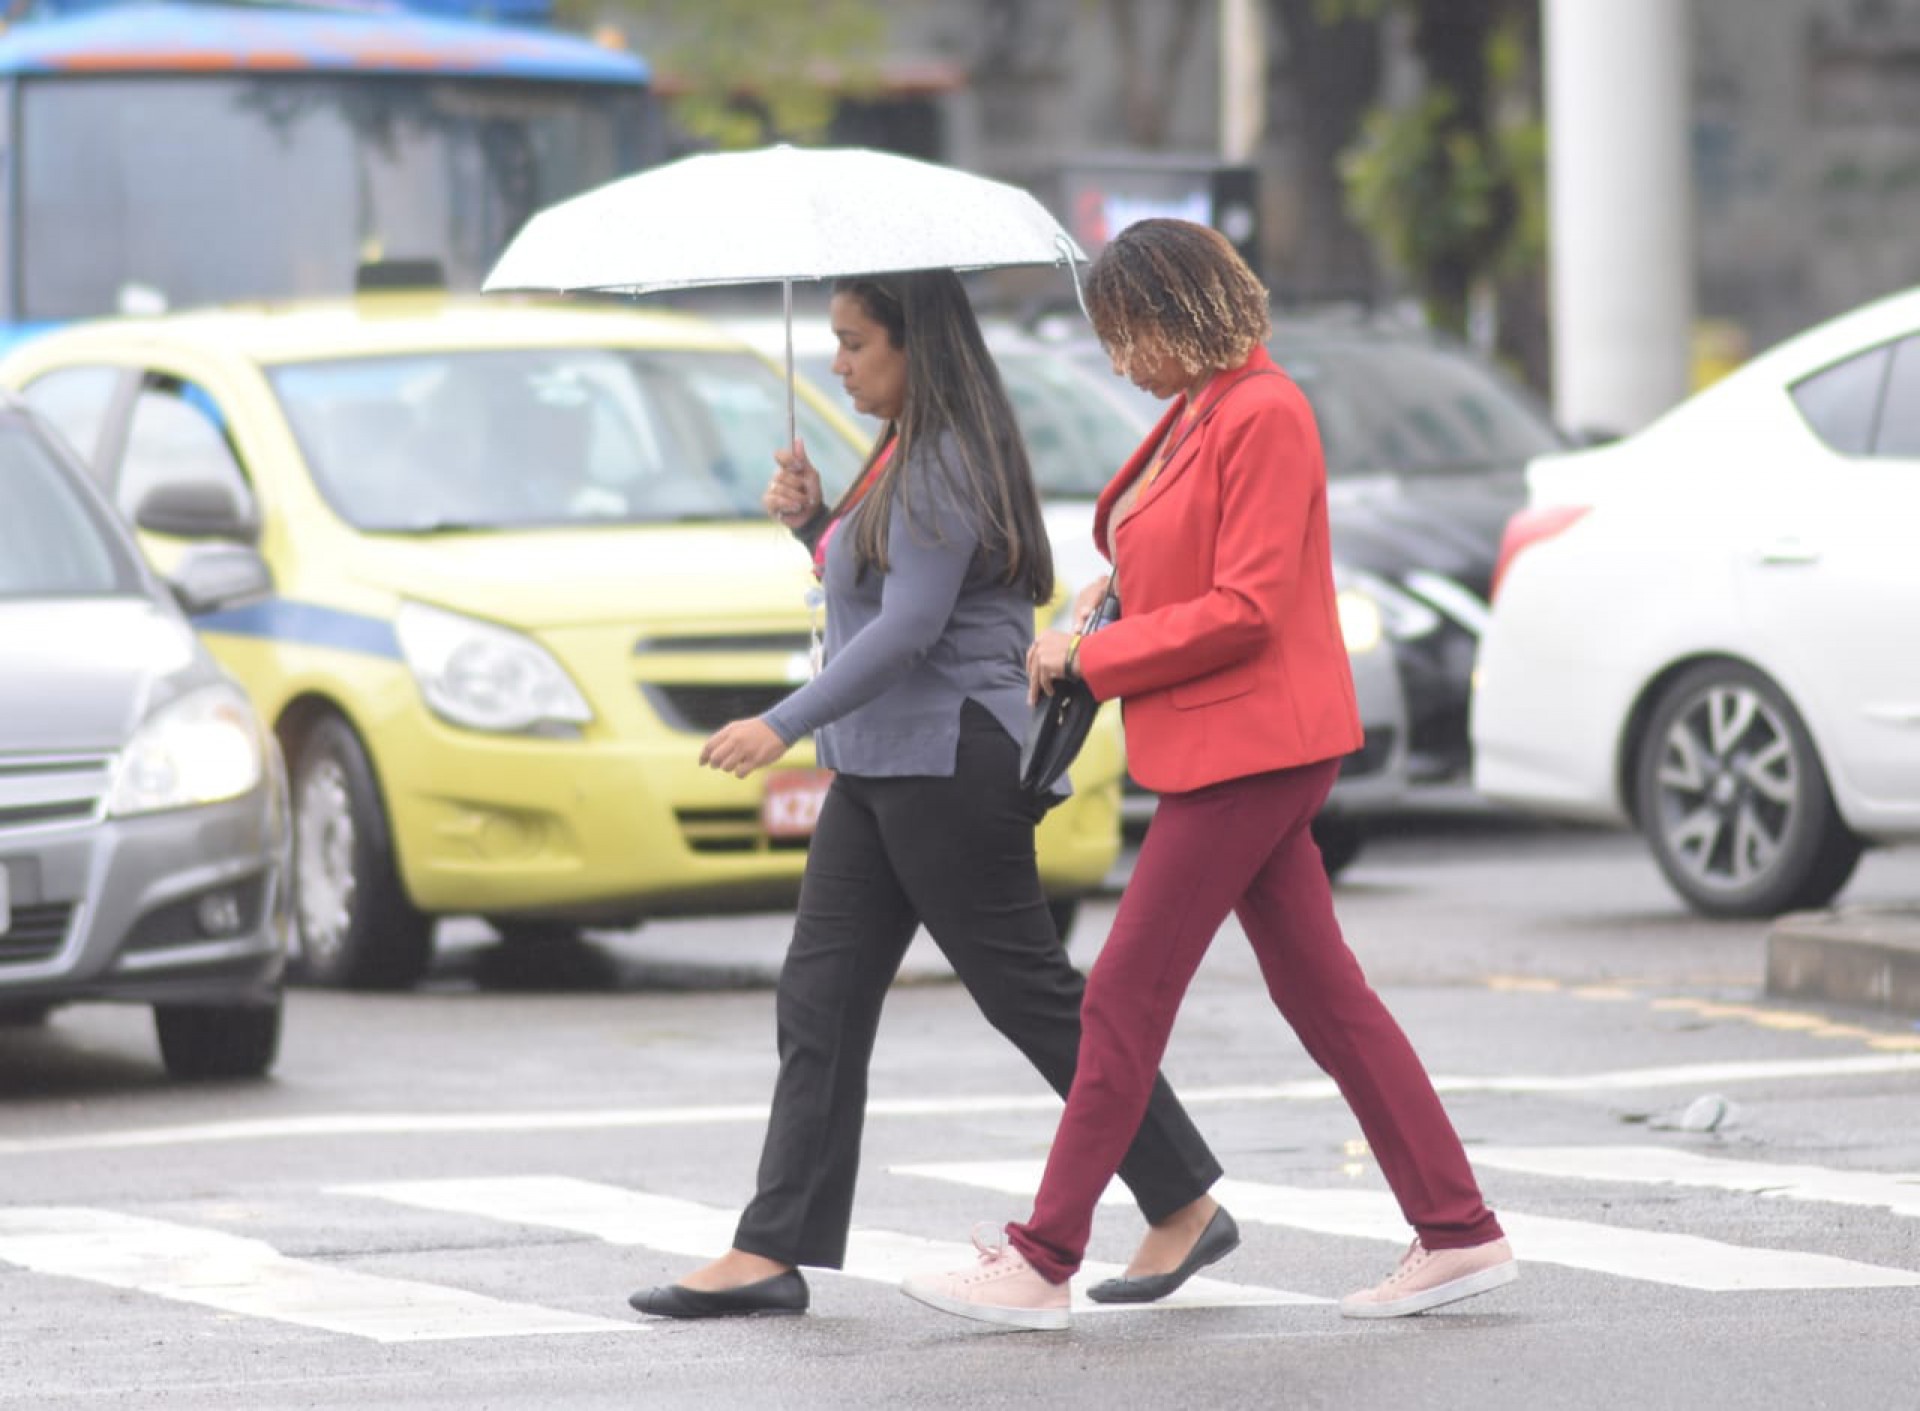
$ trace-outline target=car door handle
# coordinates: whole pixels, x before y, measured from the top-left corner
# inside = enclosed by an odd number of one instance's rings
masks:
[[[1820,548],[1810,541],[1796,536],[1784,536],[1769,543],[1760,550],[1758,557],[1761,565],[1795,565],[1816,563],[1821,559]]]

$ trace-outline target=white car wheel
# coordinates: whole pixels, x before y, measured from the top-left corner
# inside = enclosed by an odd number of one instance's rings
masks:
[[[1708,662],[1685,671],[1660,696],[1638,745],[1636,798],[1638,819],[1665,876],[1693,909],[1716,916],[1771,916],[1783,911],[1823,905],[1842,887],[1859,859],[1860,846],[1836,811],[1821,763],[1803,723],[1782,692],[1766,676],[1737,662]]]

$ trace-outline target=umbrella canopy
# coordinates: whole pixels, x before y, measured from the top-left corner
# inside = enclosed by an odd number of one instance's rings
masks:
[[[484,282],[483,289],[640,293],[714,285],[819,279],[917,269],[971,270],[1085,263],[1085,253],[1034,197],[1023,189],[939,165],[867,149],[806,149],[782,145],[752,151],[695,155],[617,180],[538,212],[508,246]]]

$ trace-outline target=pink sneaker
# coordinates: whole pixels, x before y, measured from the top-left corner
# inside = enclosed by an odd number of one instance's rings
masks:
[[[1066,1329],[1069,1325],[1070,1292],[1067,1283],[1055,1284],[1043,1277],[1018,1250],[1001,1240],[990,1242],[983,1240],[977,1227],[972,1238],[980,1258],[972,1268],[950,1272],[913,1275],[900,1285],[906,1295],[939,1310],[965,1318],[1017,1328],[1035,1330]]]
[[[1340,1313],[1350,1318],[1389,1318],[1411,1315],[1477,1295],[1514,1281],[1519,1271],[1508,1242],[1504,1238],[1468,1248],[1427,1250],[1416,1237],[1392,1274],[1377,1286],[1341,1298]]]

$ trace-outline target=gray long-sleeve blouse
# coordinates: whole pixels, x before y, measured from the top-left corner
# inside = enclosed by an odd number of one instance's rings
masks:
[[[986,708],[1016,741],[1022,738],[1028,717],[1024,657],[1033,636],[1034,606],[1018,585],[1004,582],[1004,556],[984,550],[975,513],[965,500],[957,440],[949,434],[909,449],[911,516],[899,496],[893,502],[888,545],[889,571],[859,574],[850,521],[834,533],[826,553],[823,585],[826,599],[825,664],[816,676],[761,717],[787,745],[812,732],[821,764],[842,772],[870,776],[953,775],[962,703],[971,698]],[[794,532],[811,548],[827,525],[824,513]]]

